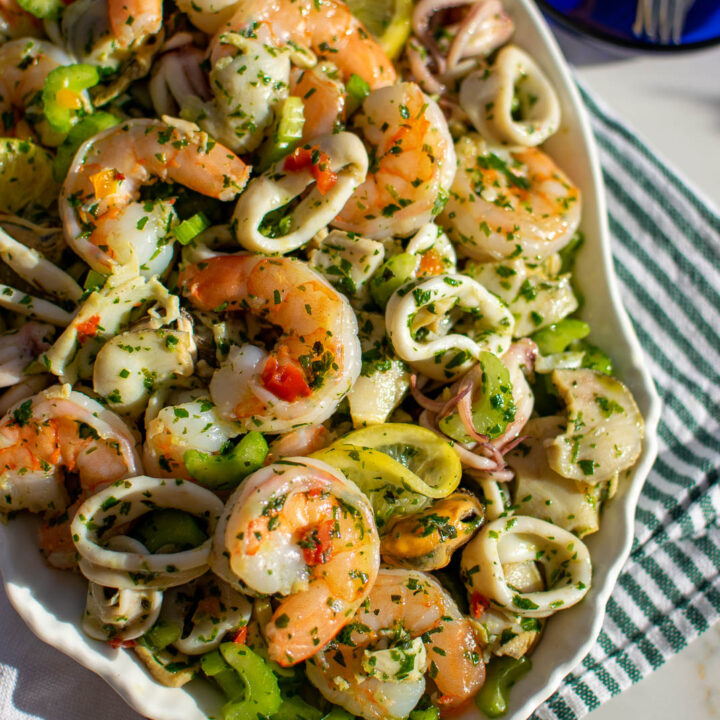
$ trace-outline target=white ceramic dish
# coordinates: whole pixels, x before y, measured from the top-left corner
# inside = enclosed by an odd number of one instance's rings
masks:
[[[513,690],[510,710],[505,720],[524,720],[557,689],[562,680],[587,654],[601,629],[606,604],[631,547],[635,509],[642,486],[656,455],[656,428],[661,407],[638,342],[621,302],[613,272],[602,178],[590,127],[574,82],[551,33],[531,0],[504,0],[517,25],[514,42],[528,51],[548,74],[559,95],[564,113],[560,131],[545,145],[550,154],[582,190],[584,202],[582,227],[588,241],[578,257],[577,274],[585,295],[584,318],[592,324],[594,341],[612,352],[618,374],[631,389],[646,420],[646,437],[643,452],[628,481],[622,484],[615,499],[605,508],[600,531],[587,539],[593,561],[593,586],[583,603],[553,617],[533,657],[533,669]],[[111,649],[108,645],[87,638],[81,630],[80,621],[85,602],[86,583],[82,578],[48,568],[36,548],[37,519],[24,515],[0,527],[0,566],[8,598],[35,635],[101,676],[138,712],[153,720],[203,720],[218,710],[220,698],[206,683],[197,680],[182,689],[166,688],[154,682],[130,652]],[[462,720],[481,718],[481,714],[472,708],[462,716]]]

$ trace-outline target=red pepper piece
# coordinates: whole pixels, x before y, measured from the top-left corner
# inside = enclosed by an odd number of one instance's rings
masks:
[[[262,372],[261,378],[263,386],[277,397],[288,402],[293,402],[302,397],[307,397],[311,394],[311,390],[306,380],[302,368],[291,362],[287,362],[281,365],[275,357],[269,357]]]
[[[420,274],[425,275],[435,275],[442,274],[444,270],[442,259],[438,251],[432,248],[422,254],[418,269]]]
[[[322,196],[331,190],[337,181],[337,174],[330,167],[330,159],[327,154],[315,148],[297,148],[291,155],[287,156],[283,166],[286,171],[295,172],[309,168],[312,175],[316,181],[318,190]]]
[[[480,618],[488,608],[490,604],[489,600],[484,596],[478,592],[474,592],[471,597],[470,606],[471,614],[476,618]]]
[[[327,563],[332,559],[333,549],[331,542],[332,535],[332,531],[334,524],[334,520],[328,520],[317,526],[307,531],[302,539],[299,543],[303,550],[304,560],[308,566],[314,566]]]
[[[86,342],[88,338],[95,337],[99,326],[100,319],[100,315],[92,315],[88,320],[80,324],[76,328],[78,342],[82,345]]]

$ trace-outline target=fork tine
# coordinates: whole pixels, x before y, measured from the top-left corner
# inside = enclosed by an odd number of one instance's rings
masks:
[[[669,43],[671,37],[674,24],[674,20],[677,3],[673,0],[660,0],[658,16],[659,33],[661,42],[665,44]]]
[[[642,35],[644,26],[644,0],[637,0],[636,15],[635,20],[633,26],[633,33],[637,36]]]
[[[685,24],[685,19],[694,0],[678,0],[676,4],[675,12],[673,20],[673,30],[672,34],[674,43],[677,44],[681,43],[683,29]]]
[[[657,40],[657,32],[659,9],[659,0],[644,0],[644,18],[645,34],[653,41]]]

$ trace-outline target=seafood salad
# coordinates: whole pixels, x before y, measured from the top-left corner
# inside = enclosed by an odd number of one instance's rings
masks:
[[[582,538],[598,530],[603,507],[625,482],[643,447],[643,419],[629,389],[613,374],[612,349],[595,346],[572,270],[583,243],[581,192],[543,147],[562,124],[560,102],[542,67],[515,41],[513,19],[499,0],[168,0],[0,0],[0,416],[0,516],[8,523],[20,512],[39,516],[38,546],[49,565],[87,579],[87,599],[76,615],[88,637],[134,656],[157,683],[179,688],[195,678],[216,688],[219,719],[436,720],[475,706],[489,718],[507,712],[509,687],[531,668],[533,651],[550,616],[580,604],[592,586],[592,558]]]

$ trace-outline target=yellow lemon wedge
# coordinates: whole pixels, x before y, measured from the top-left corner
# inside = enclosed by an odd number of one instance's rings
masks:
[[[411,32],[411,19],[413,8],[413,0],[346,0],[352,13],[378,41],[388,56],[393,60],[399,56]]]
[[[411,473],[405,481],[410,489],[432,498],[440,498],[445,497],[455,490],[460,482],[462,469],[459,457],[450,444],[426,428],[406,423],[382,423],[353,431],[341,438],[339,442],[376,450],[392,459]]]
[[[390,518],[399,515],[405,516],[420,511],[431,502],[431,498],[421,492],[416,492],[413,487],[423,487],[424,483],[416,475],[384,453],[371,449],[338,442],[329,447],[312,454],[311,457],[321,460],[338,469],[350,480],[355,483],[371,502],[378,527],[380,531]]]
[[[46,150],[30,141],[16,138],[0,138],[0,211],[14,213],[32,203],[46,206],[57,197],[58,187],[52,176],[52,157]]]

